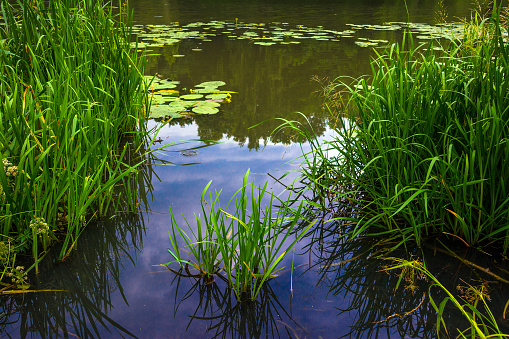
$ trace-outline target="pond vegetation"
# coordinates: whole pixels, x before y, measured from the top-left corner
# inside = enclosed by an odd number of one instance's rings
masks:
[[[290,238],[296,225],[300,222],[302,203],[296,211],[290,211],[289,207],[278,209],[273,213],[275,196],[267,191],[268,181],[261,187],[257,187],[253,184],[248,184],[249,169],[243,178],[243,186],[229,202],[225,208],[221,208],[218,201],[220,191],[214,199],[211,194],[208,204],[204,199],[209,185],[203,191],[201,199],[203,218],[200,214],[196,216],[197,231],[194,233],[190,224],[186,222],[192,233],[192,237],[177,225],[171,209],[172,232],[169,234],[172,248],[168,250],[175,260],[164,265],[179,275],[184,269],[186,277],[201,277],[206,281],[212,282],[217,277],[225,279],[239,300],[246,296],[253,300],[256,299],[265,282],[275,277],[277,272],[284,268],[278,266],[313,223],[309,223],[305,229],[297,236]],[[182,257],[178,239],[184,240],[189,255]],[[181,267],[181,272],[176,272],[168,266],[176,261]],[[270,199],[267,206],[262,207],[263,195],[269,195]],[[227,212],[229,206],[235,199],[235,209],[232,215]],[[197,270],[195,274],[190,273],[189,266]],[[252,190],[249,198],[247,189]],[[226,278],[221,274],[223,270]]]
[[[398,249],[416,245],[419,249],[436,240],[442,249],[455,258],[450,243],[459,239],[465,246],[505,256],[509,248],[508,194],[507,190],[509,149],[507,144],[509,101],[507,27],[500,22],[500,8],[495,1],[493,16],[487,19],[475,14],[464,26],[461,39],[452,39],[445,49],[436,49],[433,43],[416,45],[412,33],[405,34],[403,42],[390,45],[372,61],[372,75],[350,83],[341,78],[326,87],[325,94],[332,119],[336,119],[336,137],[321,144],[312,131],[294,121],[286,121],[278,130],[288,127],[297,131],[312,144],[312,151],[304,156],[301,180],[306,184],[297,192],[304,198],[312,196],[312,200],[305,200],[307,213],[302,214],[302,200],[290,198],[283,204],[284,215],[288,215],[291,204],[300,201],[299,208],[291,211],[293,215],[308,220],[317,219],[327,208],[326,219],[337,224],[337,237],[349,241],[362,237],[376,240],[371,247],[383,246],[384,250],[372,253],[372,257],[391,261],[382,271],[399,270],[395,288],[405,283],[405,290],[416,292],[418,280],[429,281],[429,289],[437,287],[446,294],[442,302],[428,295],[428,300],[437,313],[436,332],[450,335],[443,313],[448,303],[452,303],[468,323],[466,330],[458,329],[460,337],[505,337],[486,301],[489,297],[484,286],[468,286],[461,290],[463,298],[453,294],[417,259],[408,260],[390,257]],[[217,247],[228,243],[232,230],[228,228],[202,239],[200,226],[195,242],[179,229],[180,237],[184,238],[198,260],[197,247],[208,246],[199,253],[217,253]],[[425,301],[426,293],[407,313],[388,316],[383,322],[395,317],[402,318],[418,309]],[[211,215],[223,213],[235,220],[239,220],[220,209],[215,212],[213,203]],[[170,235],[174,249],[178,249],[175,233]],[[241,204],[236,213],[245,214],[245,204]],[[185,262],[179,255],[171,252],[179,263]],[[294,223],[290,223],[289,232],[293,231]],[[504,318],[509,300],[503,310]]]
[[[302,157],[301,175],[287,190],[293,194],[278,196],[268,190],[268,182],[256,186],[245,173],[242,186],[222,209],[219,190],[207,197],[210,181],[201,194],[201,212],[184,229],[170,207],[170,261],[165,266],[176,275],[177,285],[186,277],[196,280],[174,311],[198,290],[199,301],[187,327],[201,320],[211,323],[207,330],[216,337],[281,336],[278,324],[283,322],[286,336],[299,336],[298,331],[307,332],[280,303],[269,281],[288,271],[293,295],[294,246],[307,237],[317,249],[319,284],[328,284],[332,295],[351,289],[357,292],[346,311],[359,310],[359,317],[349,335],[375,337],[394,325],[399,333],[422,337],[439,335],[478,338],[508,338],[488,302],[490,281],[483,279],[477,287],[465,281],[454,294],[425,258],[426,248],[443,253],[481,271],[499,282],[508,283],[504,277],[455,254],[457,247],[490,253],[505,260],[509,249],[508,196],[508,66],[507,29],[496,2],[492,18],[477,16],[462,24],[429,25],[395,22],[374,25],[352,24],[345,31],[276,22],[270,24],[218,21],[163,25],[131,25],[128,9],[94,1],[19,2],[19,9],[2,0],[2,17],[0,59],[0,93],[2,97],[0,124],[1,194],[0,215],[3,294],[28,290],[27,273],[34,268],[53,288],[43,301],[27,298],[25,306],[36,315],[41,307],[55,322],[24,322],[21,331],[24,336],[35,328],[40,335],[54,336],[59,329],[73,328],[80,337],[101,336],[94,323],[109,323],[123,335],[135,336],[100,309],[99,304],[111,304],[109,289],[112,284],[127,302],[119,280],[119,268],[114,260],[134,244],[141,243],[142,225],[122,213],[120,218],[129,227],[111,230],[125,241],[121,244],[108,242],[110,234],[98,232],[100,239],[92,239],[95,256],[83,256],[87,269],[76,276],[65,273],[66,282],[58,282],[39,267],[41,257],[52,250],[60,262],[68,258],[88,223],[116,211],[137,211],[151,188],[145,164],[154,164],[147,147],[147,118],[167,120],[218,113],[236,92],[221,89],[225,81],[205,81],[188,90],[180,87],[179,79],[145,76],[146,48],[159,48],[192,39],[207,42],[219,34],[266,48],[275,45],[300,45],[304,39],[333,42],[349,38],[359,47],[382,47],[371,62],[372,75],[353,80],[343,77],[325,85],[324,94],[336,137],[322,142],[309,126],[287,119],[273,134],[289,131],[310,142],[312,151]],[[387,45],[390,41],[355,36],[359,30],[405,31],[403,42]],[[80,290],[78,299],[71,299],[59,291],[72,285]],[[16,264],[27,251],[35,263],[29,268]],[[5,302],[6,313],[15,313],[19,305],[12,299]],[[451,321],[451,304],[465,322]],[[91,280],[91,290],[81,291],[82,280]],[[283,260],[293,253],[291,267],[282,267]],[[418,313],[418,322],[399,320]],[[509,303],[503,301],[501,313],[504,320]],[[363,271],[362,280],[351,273],[356,269]],[[198,155],[195,150],[180,152],[185,156]],[[387,285],[396,289],[387,299]],[[132,43],[133,34],[141,40]]]
[[[37,272],[40,258],[54,242],[59,241],[61,246],[58,258],[63,261],[76,245],[76,241],[90,220],[104,216],[122,203],[129,210],[137,210],[137,192],[131,189],[131,177],[136,175],[138,163],[130,164],[131,149],[139,147],[145,140],[145,111],[149,103],[147,93],[142,91],[144,67],[142,59],[132,55],[129,48],[130,26],[129,17],[124,13],[114,16],[114,7],[102,1],[21,1],[14,6],[2,0],[2,16],[0,60],[0,91],[1,95],[0,130],[0,155],[4,166],[0,173],[1,196],[0,211],[3,278],[10,277],[12,281],[2,282],[4,289],[26,288],[23,277],[28,268],[18,266],[12,271],[17,253],[30,252]],[[126,194],[119,195],[118,184],[123,186]]]

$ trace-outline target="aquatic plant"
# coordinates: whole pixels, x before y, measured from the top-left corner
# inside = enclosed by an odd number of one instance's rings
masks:
[[[5,24],[0,27],[1,42],[0,57],[0,157],[4,165],[0,172],[0,215],[3,221],[0,230],[0,235],[11,238],[16,252],[31,250],[36,266],[41,253],[40,244],[45,248],[53,241],[63,239],[59,259],[64,259],[76,245],[77,239],[91,218],[103,215],[117,204],[121,197],[115,195],[117,184],[128,184],[129,177],[136,174],[136,164],[128,165],[130,155],[129,144],[141,145],[145,138],[144,124],[149,95],[143,90],[144,61],[130,52],[129,14],[122,12],[115,16],[116,8],[102,1],[76,0],[52,1],[20,1],[13,5],[9,1],[1,0],[2,18]],[[134,210],[137,192],[128,191],[134,194],[122,196]]]
[[[355,220],[356,225],[349,236],[384,234],[388,236],[398,236],[401,244],[413,238],[420,247],[426,237],[438,234],[448,234],[472,245],[488,244],[497,241],[505,253],[509,248],[509,197],[508,185],[509,179],[509,147],[507,140],[509,133],[509,83],[506,75],[509,70],[509,48],[502,35],[502,28],[495,16],[492,20],[467,22],[462,42],[452,42],[447,51],[441,53],[434,51],[433,44],[415,46],[411,35],[407,35],[402,44],[394,44],[372,61],[372,75],[350,84],[341,78],[328,89],[328,97],[337,96],[329,106],[333,117],[337,119],[336,136],[322,145],[315,144],[304,168],[304,175],[312,184],[313,189],[330,198],[347,201],[355,212],[343,220]],[[331,110],[340,106],[340,110]]]
[[[484,292],[477,288],[470,286],[468,288],[471,293],[471,299],[467,300],[454,296],[434,275],[429,272],[423,264],[417,261],[410,261],[397,258],[391,258],[396,263],[391,266],[386,268],[386,271],[398,269],[410,270],[426,276],[435,283],[429,288],[438,287],[448,296],[438,304],[431,296],[429,292],[430,301],[437,314],[436,330],[438,335],[440,335],[440,328],[443,327],[447,335],[448,333],[446,324],[442,316],[448,302],[452,303],[456,309],[458,309],[469,324],[468,328],[459,332],[458,338],[509,338],[509,334],[504,334],[499,327],[495,317],[488,306]],[[479,303],[484,309],[484,313],[478,310]]]
[[[174,260],[165,264],[168,268],[177,273],[182,273],[169,268],[170,264],[177,263],[185,270],[188,276],[204,277],[208,281],[216,277],[225,279],[239,300],[246,294],[255,300],[265,282],[276,276],[277,272],[283,268],[279,265],[302,236],[314,223],[309,223],[305,230],[291,240],[294,228],[300,221],[303,203],[293,210],[286,204],[282,204],[283,207],[274,211],[275,196],[267,191],[268,181],[261,187],[256,187],[254,183],[248,184],[249,169],[243,179],[243,185],[230,200],[224,209],[220,207],[218,191],[214,199],[211,193],[209,202],[205,201],[205,196],[211,182],[204,188],[201,198],[202,214],[195,215],[197,231],[193,231],[189,222],[185,220],[191,232],[190,236],[177,224],[173,212],[170,208],[172,230],[169,235],[172,246],[168,251],[173,256]],[[179,240],[185,242],[190,256],[182,257],[181,252],[182,246],[178,244]],[[235,209],[232,215],[226,211],[235,198]],[[262,201],[265,195],[269,194],[269,203],[262,208]],[[188,267],[198,270],[197,274],[193,275]],[[251,188],[250,198],[246,191]],[[226,277],[220,274],[223,270]]]
[[[196,85],[194,89],[190,89],[188,94],[184,94],[180,95],[180,91],[175,89],[180,82],[172,80],[162,79],[147,76],[145,77],[149,82],[150,100],[150,118],[159,119],[171,119],[187,117],[197,114],[204,115],[211,115],[219,112],[219,107],[224,103],[230,103],[231,94],[235,94],[237,92],[221,90],[218,88],[226,84],[224,81],[209,81]]]

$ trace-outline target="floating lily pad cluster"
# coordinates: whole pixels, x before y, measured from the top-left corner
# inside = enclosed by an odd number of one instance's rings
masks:
[[[138,43],[132,43],[131,47],[140,49],[151,47],[161,47],[165,45],[171,45],[187,39],[195,39],[203,41],[210,41],[213,36],[226,35],[229,39],[243,40],[248,40],[258,45],[267,46],[277,44],[299,44],[303,40],[307,39],[323,41],[338,41],[342,37],[353,37],[355,30],[350,30],[338,31],[325,29],[321,26],[313,28],[298,25],[292,28],[286,23],[275,22],[269,25],[262,23],[251,23],[216,21],[209,22],[195,22],[181,27],[178,23],[174,23],[167,25],[133,25],[133,31],[140,40]]]
[[[165,45],[172,45],[184,40],[194,39],[204,41],[211,41],[212,37],[222,35],[234,40],[248,40],[257,45],[266,46],[278,44],[298,44],[305,40],[328,41],[338,41],[342,38],[353,38],[355,33],[360,30],[395,31],[407,28],[418,34],[415,38],[422,39],[446,39],[453,40],[462,38],[464,28],[462,23],[458,23],[431,25],[416,23],[391,22],[380,25],[347,24],[350,28],[342,31],[326,29],[322,26],[314,27],[308,27],[301,25],[293,27],[286,23],[276,22],[267,25],[263,23],[252,23],[218,21],[196,22],[181,26],[177,23],[166,25],[133,25],[133,32],[138,35],[140,42],[131,44],[133,48],[161,47]],[[357,38],[355,42],[359,47],[373,47],[388,43],[387,40],[377,39]],[[202,51],[198,47],[192,51]]]
[[[152,81],[148,89],[152,95],[151,96],[152,102],[150,110],[150,117],[156,119],[161,119],[180,118],[196,114],[209,115],[218,113],[221,104],[230,102],[231,94],[236,93],[231,91],[223,91],[218,88],[224,86],[226,82],[220,81],[208,81],[197,85],[187,93],[181,95],[179,90],[174,89],[180,84],[178,81],[173,81],[155,78],[146,76],[148,82]]]
[[[437,39],[458,40],[462,38],[464,31],[464,25],[461,23],[456,23],[432,25],[417,23],[393,22],[389,22],[382,25],[364,25],[348,24],[352,29],[359,30],[365,29],[379,31],[394,31],[408,28],[412,32],[416,33],[415,38],[425,40]],[[371,40],[368,42],[376,42],[376,40]],[[368,46],[360,46],[364,48]]]

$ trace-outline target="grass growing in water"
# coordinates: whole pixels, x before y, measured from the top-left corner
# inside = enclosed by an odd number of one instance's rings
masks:
[[[500,23],[500,7],[495,1],[492,19],[475,16],[466,25],[462,42],[453,42],[445,52],[436,53],[431,45],[414,46],[412,35],[406,35],[402,44],[393,44],[372,61],[372,72],[369,78],[350,84],[341,79],[327,88],[329,109],[338,122],[333,139],[320,144],[313,134],[292,121],[287,121],[281,128],[288,126],[297,130],[311,140],[312,152],[307,155],[302,174],[316,198],[308,202],[310,212],[326,213],[330,220],[342,221],[345,240],[365,236],[384,236],[392,241],[391,250],[414,240],[421,247],[429,238],[438,234],[460,239],[468,246],[494,246],[506,254],[509,248],[509,78],[509,48],[503,34],[506,29]],[[419,270],[433,280],[448,296],[441,304],[431,302],[438,314],[437,330],[443,324],[442,314],[447,302],[452,302],[470,324],[469,329],[460,333],[461,337],[504,338],[481,293],[475,304],[467,305],[447,291],[424,267],[402,260],[400,266]],[[484,307],[483,313],[476,308],[480,301]],[[340,206],[337,210],[328,210],[329,205]]]
[[[78,0],[49,1],[20,1],[15,8],[5,0],[1,0],[4,24],[0,30],[2,38],[0,52],[0,151],[4,167],[0,171],[1,200],[0,205],[0,234],[5,242],[12,244],[11,249],[16,252],[31,250],[36,263],[40,254],[57,236],[59,232],[65,233],[59,259],[64,259],[70,252],[90,218],[102,215],[115,204],[115,185],[128,182],[128,177],[136,172],[135,167],[127,165],[128,149],[122,137],[131,136],[130,141],[139,144],[144,138],[144,107],[149,101],[143,87],[143,62],[129,52],[129,19],[125,14],[114,17],[113,8],[102,1]],[[128,203],[134,208],[134,196],[125,196]]]
[[[314,151],[308,162],[305,175],[324,196],[331,196],[357,207],[356,226],[351,235],[382,234],[399,237],[402,243],[413,238],[420,246],[426,237],[436,234],[449,234],[459,238],[469,245],[484,245],[497,241],[505,254],[509,247],[509,96],[509,48],[502,36],[502,29],[495,15],[493,21],[474,19],[466,25],[463,42],[451,45],[448,51],[439,55],[433,50],[432,45],[415,47],[409,34],[402,45],[395,44],[372,61],[372,75],[353,86],[341,81],[330,87],[328,94],[348,92],[348,99],[343,102],[345,110],[340,113],[346,122],[335,129],[337,137]],[[339,156],[329,157],[323,148],[333,149]]]
[[[186,234],[182,228],[178,226],[173,213],[170,208],[172,231],[169,235],[173,248],[168,250],[175,260],[165,264],[177,263],[186,270],[188,275],[192,275],[189,269],[189,265],[200,271],[197,275],[209,280],[214,276],[225,279],[233,290],[238,299],[247,294],[251,299],[255,299],[266,281],[274,277],[277,272],[282,269],[279,265],[293,247],[307,230],[311,227],[312,223],[291,241],[290,237],[294,228],[300,220],[302,204],[293,212],[286,206],[274,212],[274,195],[267,192],[267,182],[261,187],[257,187],[252,183],[248,183],[249,169],[243,179],[243,186],[230,200],[224,209],[220,207],[218,199],[220,192],[213,198],[211,193],[209,204],[204,199],[211,182],[207,185],[202,194],[201,200],[203,220],[201,215],[195,215],[197,231],[193,232],[190,223],[186,222],[191,231],[191,235]],[[179,238],[185,242],[192,258],[183,258],[178,242]],[[235,198],[235,211],[232,215],[226,211]],[[262,200],[267,193],[271,196],[268,205],[262,206]],[[226,278],[219,274],[223,269]],[[250,200],[247,190],[251,189]],[[211,206],[206,209],[205,205]],[[250,213],[248,210],[250,202]]]

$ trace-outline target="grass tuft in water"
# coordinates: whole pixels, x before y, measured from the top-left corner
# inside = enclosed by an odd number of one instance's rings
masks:
[[[284,204],[274,212],[274,194],[267,192],[267,181],[262,188],[248,183],[249,169],[243,179],[243,186],[230,200],[224,209],[219,204],[219,192],[207,202],[205,196],[211,183],[206,186],[201,197],[202,215],[195,215],[196,223],[196,233],[190,223],[186,221],[191,233],[187,234],[177,223],[171,210],[172,231],[169,235],[173,248],[168,250],[175,260],[165,264],[167,266],[176,262],[192,277],[189,266],[199,271],[195,276],[203,277],[209,281],[215,276],[226,280],[239,300],[246,295],[252,299],[256,298],[264,283],[274,277],[283,268],[279,265],[306,231],[311,227],[312,223],[298,235],[293,236],[295,227],[301,219],[302,204],[296,209],[292,210]],[[185,242],[189,256],[182,257],[183,248],[178,244],[179,240]],[[235,199],[235,208],[233,214],[226,212]],[[262,200],[269,194],[269,204],[262,207]]]
[[[304,175],[323,196],[344,201],[357,211],[349,218],[357,223],[350,236],[385,234],[389,236],[398,235],[402,244],[413,238],[419,246],[430,235],[447,234],[475,246],[498,242],[505,254],[509,248],[509,122],[509,56],[509,47],[502,34],[503,29],[494,15],[492,21],[473,18],[466,26],[463,41],[450,45],[447,51],[440,54],[433,50],[433,45],[414,46],[411,35],[407,35],[403,44],[394,44],[372,60],[372,75],[351,85],[340,79],[328,89],[328,96],[336,98],[329,107],[340,122],[335,129],[336,137],[315,147],[307,162]],[[332,110],[335,104],[342,106],[342,110]],[[337,101],[337,93],[344,99]]]
[[[129,159],[128,144],[122,138],[129,137],[130,143],[141,144],[144,136],[145,107],[148,103],[147,95],[143,89],[143,61],[130,53],[129,44],[130,39],[129,18],[125,11],[115,17],[113,6],[102,1],[76,0],[50,1],[18,1],[15,6],[5,0],[1,0],[2,17],[0,59],[0,157],[4,164],[0,168],[0,235],[13,244],[13,250],[17,252],[31,251],[35,262],[53,241],[63,238],[59,259],[64,259],[76,245],[77,239],[88,222],[94,217],[103,215],[116,205],[115,186],[127,183],[136,172],[135,166],[128,165]],[[124,196],[134,209],[135,205],[134,196]]]

